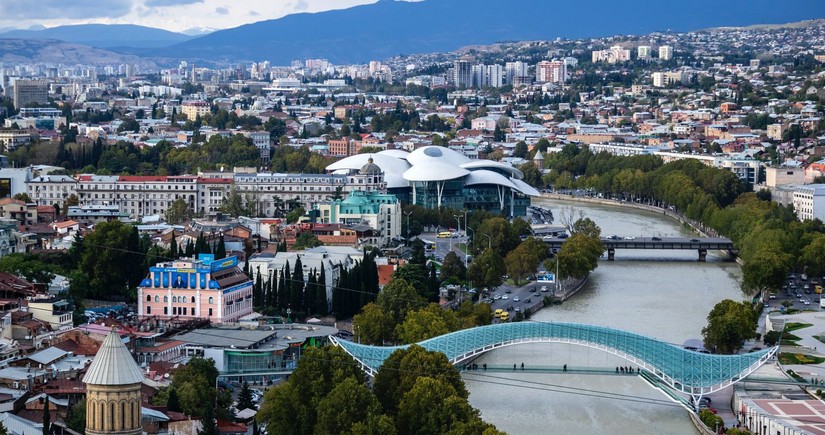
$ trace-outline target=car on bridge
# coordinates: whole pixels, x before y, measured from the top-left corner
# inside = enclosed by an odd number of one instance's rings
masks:
[[[650,239],[653,241],[660,241],[662,240],[661,237],[655,236],[654,236]]]
[[[690,239],[690,242],[694,243],[701,242],[697,239],[693,238],[694,239]]]

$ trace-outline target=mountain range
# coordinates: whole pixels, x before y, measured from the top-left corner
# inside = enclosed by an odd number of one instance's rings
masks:
[[[192,36],[149,27],[125,24],[86,24],[82,25],[72,25],[34,30],[13,30],[0,33],[0,38],[7,39],[17,39],[36,40],[49,39],[107,49],[121,47],[141,48],[166,47],[192,39]]]
[[[139,26],[117,25],[66,26],[36,31],[18,31],[0,34],[0,38],[51,38],[150,57],[228,62],[268,60],[276,65],[284,65],[295,59],[325,58],[335,63],[363,63],[402,54],[451,51],[467,45],[486,44],[507,40],[551,40],[557,38],[580,38],[649,33],[656,31],[687,31],[715,27],[791,22],[825,17],[822,0],[695,0],[684,2],[594,0],[584,1],[540,0],[426,0],[417,2],[382,0],[372,4],[316,13],[301,13],[218,31],[197,37]]]

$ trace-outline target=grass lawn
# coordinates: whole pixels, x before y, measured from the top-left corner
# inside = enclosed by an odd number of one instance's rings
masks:
[[[779,360],[781,364],[819,364],[825,362],[825,357],[821,357],[809,355],[798,353],[779,353]]]
[[[781,344],[784,345],[797,345],[797,340],[798,342],[801,338],[795,335],[788,332],[786,332],[782,335]]]
[[[808,323],[794,322],[790,322],[785,325],[785,329],[788,333],[789,332],[809,327],[814,325]]]

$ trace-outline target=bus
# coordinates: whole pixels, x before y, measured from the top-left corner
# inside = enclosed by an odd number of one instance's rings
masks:
[[[503,311],[500,316],[499,318],[501,322],[507,322],[509,319],[509,312],[507,311]]]
[[[423,240],[423,242],[425,246],[425,251],[430,252],[430,251],[434,251],[436,247],[436,243],[431,241]]]
[[[440,232],[437,234],[437,238],[450,238],[452,237],[452,233],[448,231],[443,231],[445,232]]]

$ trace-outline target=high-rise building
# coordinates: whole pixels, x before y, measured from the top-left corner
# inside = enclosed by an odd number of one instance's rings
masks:
[[[33,103],[42,104],[48,104],[48,82],[41,80],[16,80],[14,84],[14,91],[13,96],[15,108],[21,108]]]
[[[665,45],[659,47],[659,58],[662,60],[671,60],[673,57],[673,48],[670,46]]]
[[[542,61],[537,64],[536,69],[536,80],[539,82],[547,82],[560,84],[565,82],[567,78],[567,66],[565,62],[554,58],[552,61]]]
[[[652,52],[651,46],[643,45],[637,47],[637,58],[640,60],[646,60],[650,59],[651,55],[651,50]]]
[[[472,85],[479,88],[486,86],[487,77],[486,75],[487,71],[486,69],[486,65],[482,64],[477,64],[472,66]]]
[[[500,65],[486,65],[486,81],[485,85],[492,87],[499,87],[503,86],[504,82],[504,68]]]
[[[505,82],[509,85],[514,85],[514,77],[522,77],[527,76],[528,68],[528,64],[519,60],[514,62],[507,62],[504,69],[505,71]]]
[[[462,59],[454,61],[453,82],[456,87],[471,87],[473,83],[472,68],[472,64],[467,60]]]

